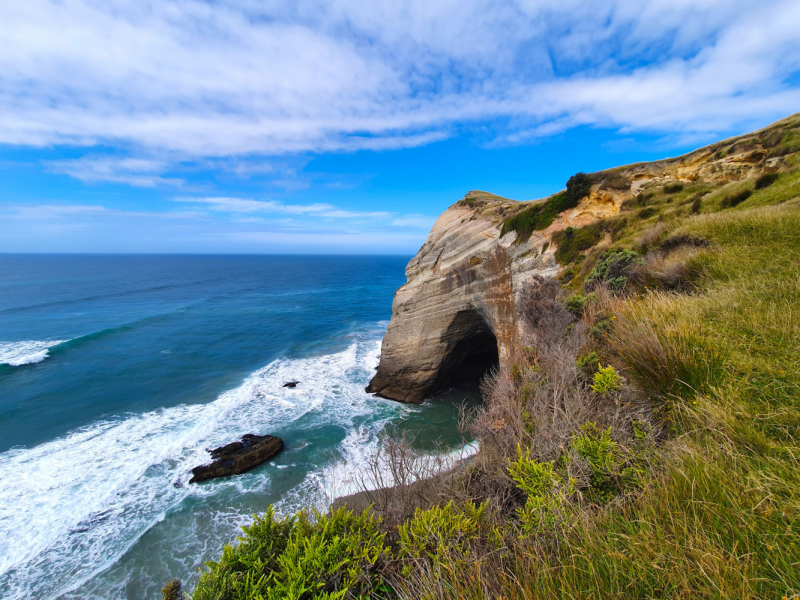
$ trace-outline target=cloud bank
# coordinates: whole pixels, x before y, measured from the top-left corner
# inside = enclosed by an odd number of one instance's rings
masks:
[[[510,145],[584,124],[680,134],[718,132],[795,112],[800,106],[796,77],[800,64],[800,4],[794,0],[755,3],[738,0],[457,0],[371,0],[226,1],[168,0],[7,0],[0,25],[0,143],[28,146],[72,145],[117,147],[148,162],[103,163],[101,158],[52,164],[50,168],[85,180],[120,180],[137,186],[180,185],[182,181],[160,178],[159,168],[176,160],[367,149],[383,150],[426,144],[455,134],[460,127],[489,122],[489,141]]]

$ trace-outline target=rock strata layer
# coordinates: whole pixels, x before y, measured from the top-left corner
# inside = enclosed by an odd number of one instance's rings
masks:
[[[517,316],[519,295],[526,282],[535,276],[556,277],[559,273],[552,234],[569,227],[578,228],[619,213],[624,202],[655,186],[684,182],[703,181],[717,186],[779,170],[782,160],[770,146],[788,124],[794,128],[794,116],[756,133],[721,142],[677,158],[628,166],[592,174],[592,187],[576,206],[559,214],[547,228],[522,241],[513,230],[500,236],[504,220],[541,201],[519,202],[475,190],[447,209],[434,224],[423,246],[406,267],[407,283],[396,292],[392,308],[392,317],[383,341],[379,366],[366,391],[384,397],[405,402],[418,402],[453,383],[479,377],[495,364],[505,364],[523,333],[519,328]]]
[[[215,478],[244,473],[260,465],[269,460],[283,449],[284,443],[280,438],[273,436],[259,436],[251,434],[246,434],[238,441],[222,446],[211,451],[211,456],[214,462],[192,469],[193,476],[188,483],[197,483]]]

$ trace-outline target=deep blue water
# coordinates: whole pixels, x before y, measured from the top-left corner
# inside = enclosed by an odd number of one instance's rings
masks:
[[[0,514],[0,598],[157,598],[164,581],[176,576],[191,584],[204,560],[214,559],[252,515],[274,502],[285,512],[312,505],[323,507],[337,494],[352,491],[352,473],[379,444],[379,435],[389,426],[412,430],[423,447],[435,438],[457,445],[456,405],[466,397],[458,391],[420,406],[406,406],[369,396],[362,390],[374,372],[394,293],[403,282],[408,257],[254,256],[0,256]],[[229,442],[246,433],[280,435],[287,447],[276,459],[246,475],[188,486],[190,468],[208,461],[207,449]],[[295,389],[282,387],[289,380],[301,381]]]

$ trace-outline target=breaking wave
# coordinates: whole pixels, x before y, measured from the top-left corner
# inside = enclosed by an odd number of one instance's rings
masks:
[[[8,342],[0,342],[0,365],[5,364],[11,366],[19,366],[41,362],[47,358],[49,349],[63,343],[68,340],[48,340],[46,341],[30,341]]]

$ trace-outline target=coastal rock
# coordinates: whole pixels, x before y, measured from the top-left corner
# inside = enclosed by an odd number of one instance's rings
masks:
[[[285,383],[284,383],[282,387],[289,388],[294,388],[301,382],[297,381],[290,381]]]
[[[552,252],[531,252],[531,248],[541,247],[546,238],[535,234],[524,244],[514,245],[515,233],[500,237],[503,215],[518,212],[520,203],[483,192],[473,191],[443,213],[435,223],[424,245],[406,268],[407,283],[398,290],[393,301],[392,317],[382,344],[381,357],[377,372],[366,391],[380,396],[405,402],[419,402],[427,396],[452,384],[479,379],[488,369],[505,360],[517,337],[515,291],[530,277],[536,274],[555,276],[558,270]]]
[[[192,469],[193,476],[188,483],[197,483],[215,478],[244,473],[264,463],[280,452],[284,448],[284,443],[280,438],[268,435],[262,436],[247,434],[238,441],[222,446],[211,451],[211,456],[214,461],[210,464],[199,466]]]
[[[779,122],[764,130],[721,142],[677,158],[638,164],[591,174],[592,187],[576,207],[558,214],[548,228],[533,233],[528,240],[518,240],[514,230],[501,237],[502,222],[542,200],[520,202],[473,190],[439,216],[425,242],[406,268],[407,283],[397,290],[393,303],[391,320],[382,343],[380,363],[367,391],[388,399],[416,403],[453,383],[478,379],[496,364],[505,364],[523,333],[518,329],[522,320],[516,319],[520,291],[533,276],[556,277],[559,273],[552,234],[561,230],[586,226],[600,219],[617,215],[625,202],[649,188],[679,182],[703,181],[717,186],[779,169],[780,158],[768,158],[768,145],[783,124]]]

